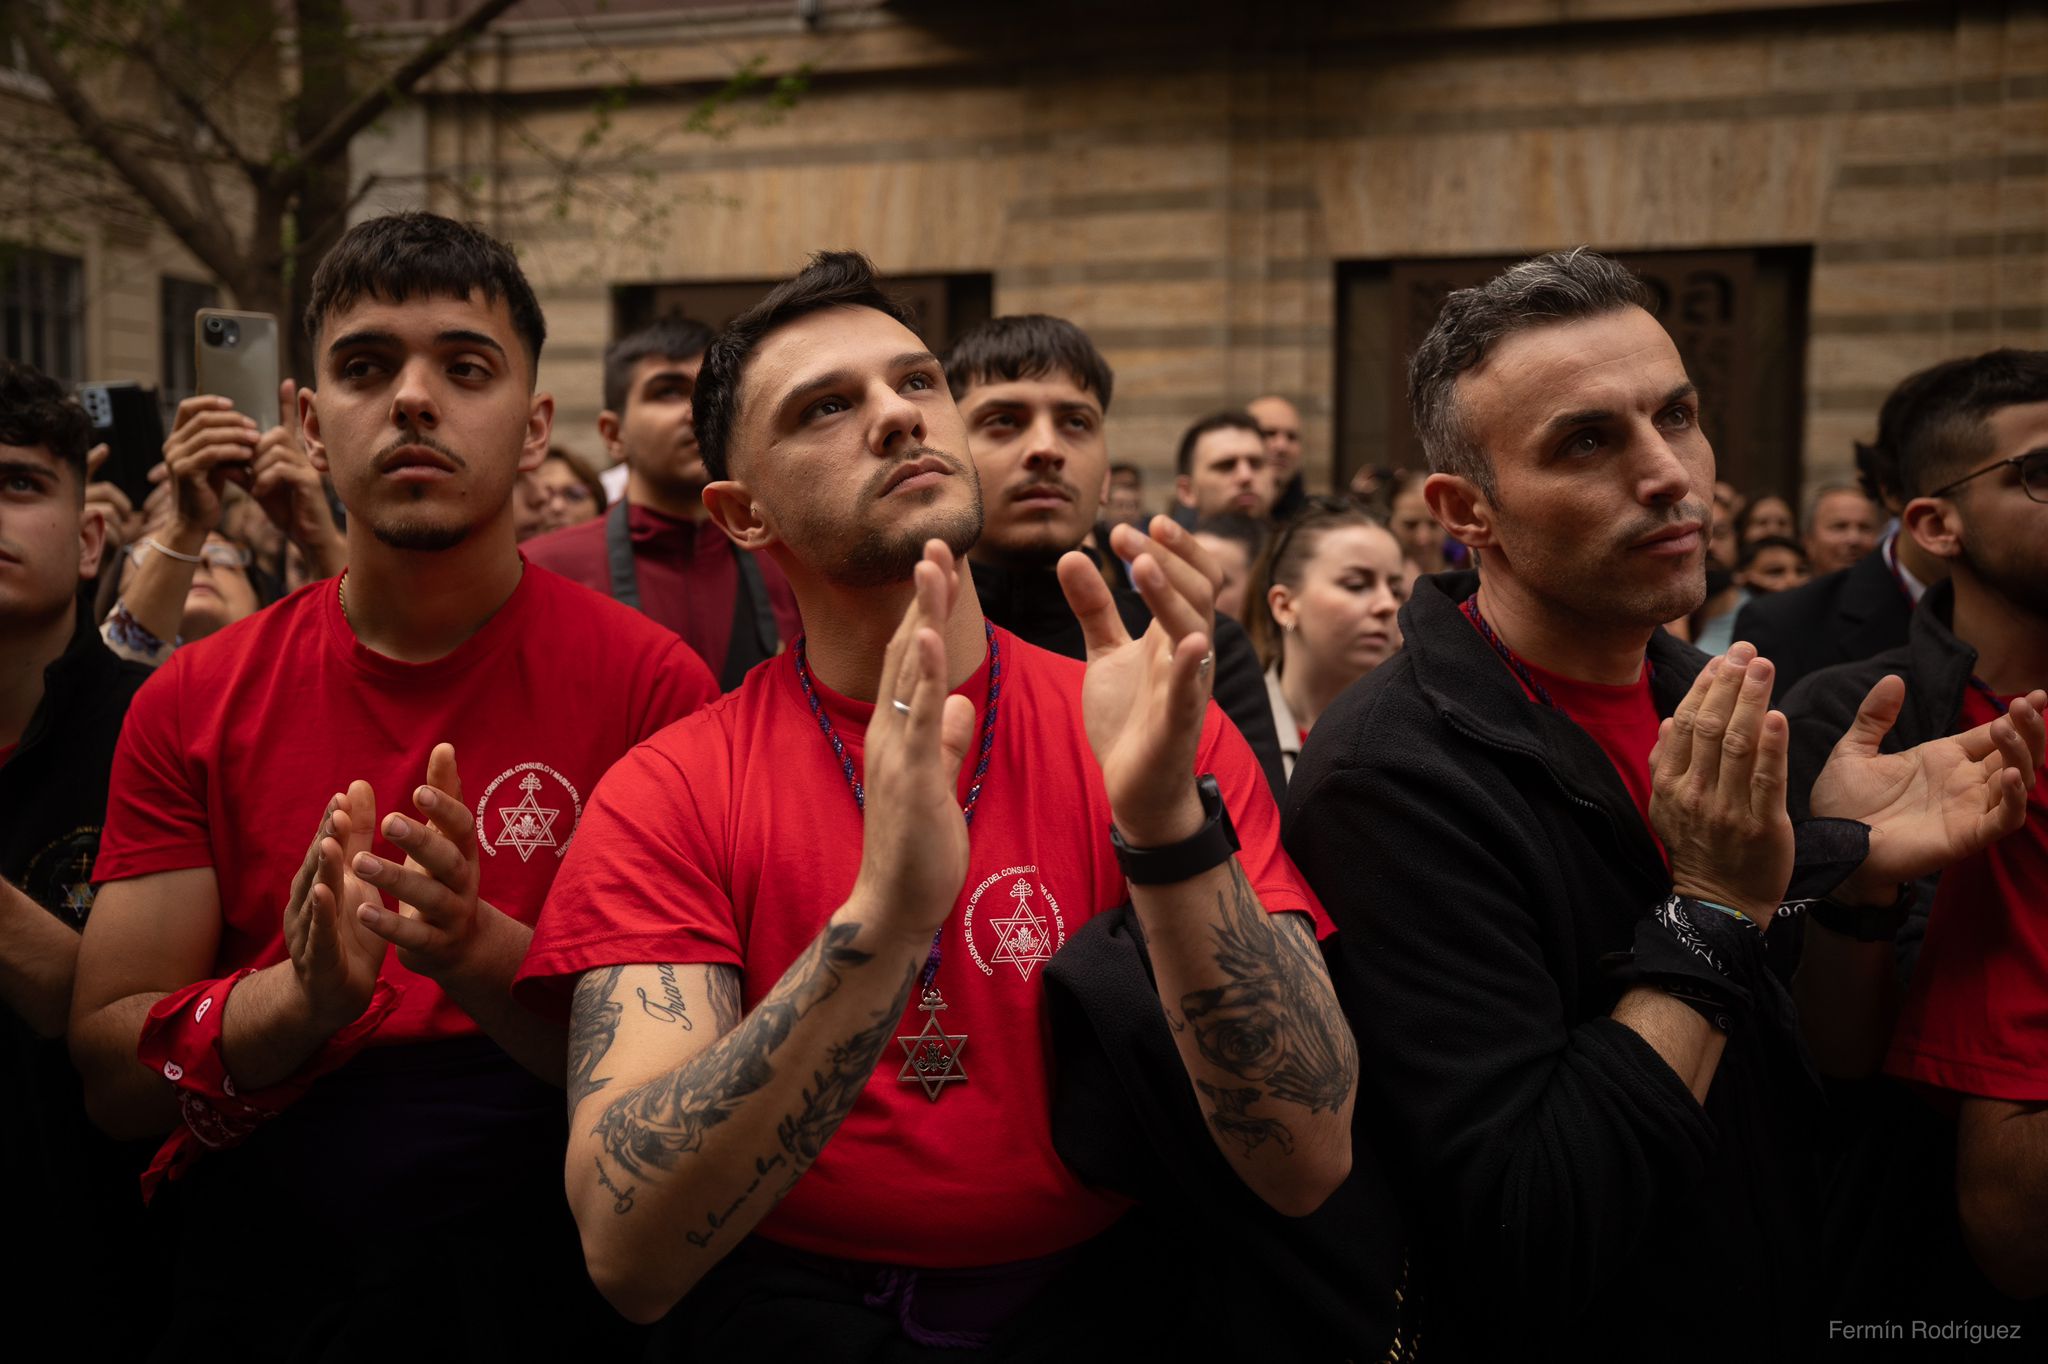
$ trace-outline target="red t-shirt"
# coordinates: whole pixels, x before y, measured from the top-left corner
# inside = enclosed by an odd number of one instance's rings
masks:
[[[677,633],[701,656],[715,677],[722,674],[731,635],[739,577],[731,541],[714,523],[682,521],[643,507],[628,506],[628,530],[633,549],[642,610],[649,617]],[[607,596],[612,592],[604,515],[534,538],[522,546],[531,561]],[[801,634],[801,621],[794,593],[779,566],[767,555],[755,555],[780,637],[787,644]]]
[[[939,1020],[970,1040],[961,1054],[968,1080],[929,1102],[920,1086],[898,1082],[904,1050],[891,1043],[856,1104],[812,1168],[760,1226],[762,1236],[815,1254],[925,1266],[974,1266],[1042,1256],[1098,1235],[1126,1208],[1120,1197],[1082,1185],[1052,1149],[1043,963],[1086,919],[1129,898],[1108,837],[1110,806],[1082,725],[1082,663],[1039,650],[998,629],[1004,675],[991,761],[970,835],[969,874],[945,928],[938,984],[949,1006]],[[514,988],[519,999],[561,1016],[580,973],[616,964],[723,963],[741,967],[748,1009],[771,988],[852,891],[862,852],[862,820],[838,760],[809,711],[789,654],[753,671],[740,689],[631,752],[601,784]],[[1267,910],[1308,912],[1324,932],[1329,921],[1280,846],[1278,813],[1249,746],[1212,704],[1195,767],[1215,774],[1242,844],[1241,864]],[[858,770],[871,705],[816,689]],[[958,689],[975,703],[977,734],[987,690],[987,663]],[[916,1034],[925,1022],[913,996],[898,1035]],[[972,757],[961,772],[962,799],[971,783]]]
[[[1609,759],[1648,827],[1652,789],[1649,756],[1657,740],[1660,722],[1650,684],[1647,660],[1637,682],[1624,686],[1605,685],[1567,678],[1527,664],[1531,673],[1547,690],[1559,708],[1592,737]]]
[[[1885,1064],[1890,1074],[1954,1093],[2019,1102],[2048,1101],[2048,783],[2037,783],[2029,794],[2026,822],[2019,830],[1942,872],[1923,943]],[[1972,688],[1966,692],[1959,728],[1972,729],[2005,713],[2009,697],[1994,711],[1989,699]]]
[[[533,924],[600,776],[634,744],[718,694],[703,663],[674,635],[631,611],[530,565],[510,598],[477,633],[442,660],[409,665],[360,645],[340,611],[335,581],[314,584],[212,637],[177,650],[133,699],[116,752],[94,883],[210,865],[219,879],[223,921],[212,976],[283,960],[282,909],[330,795],[359,777],[372,783],[380,820],[391,811],[417,815],[411,799],[435,743],[454,743],[466,800],[479,817],[482,899],[523,922]],[[381,978],[401,988],[401,998],[372,1041],[374,1046],[473,1033],[476,1025],[438,989],[387,955]],[[379,831],[374,852],[403,860]]]

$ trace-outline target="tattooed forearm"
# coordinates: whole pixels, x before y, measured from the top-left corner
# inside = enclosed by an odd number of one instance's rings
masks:
[[[708,1048],[675,1070],[618,1095],[600,1116],[593,1131],[612,1160],[629,1176],[644,1177],[652,1170],[672,1170],[681,1156],[701,1150],[706,1131],[725,1121],[740,1104],[774,1078],[770,1056],[780,1047],[796,1023],[841,987],[841,972],[867,963],[872,955],[852,946],[857,926],[831,923],[752,1014]],[[722,1002],[714,986],[714,1014],[737,1005]],[[737,976],[737,971],[727,968],[710,974]]]
[[[614,1213],[623,1215],[631,1211],[634,1205],[635,1188],[630,1186],[622,1190],[607,1176],[602,1160],[594,1160],[597,1178],[601,1186],[614,1196]]]
[[[1283,1153],[1292,1154],[1294,1141],[1290,1128],[1276,1119],[1260,1117],[1248,1113],[1249,1106],[1262,1096],[1257,1087],[1223,1088],[1197,1080],[1197,1087],[1210,1101],[1214,1110],[1209,1120],[1219,1135],[1230,1140],[1247,1157],[1269,1139],[1276,1141]]]
[[[665,964],[656,968],[663,999],[660,1003],[655,1002],[643,987],[636,987],[636,993],[646,1014],[660,1022],[678,1024],[685,1031],[694,1031],[694,1025],[687,1015],[684,997],[678,981],[676,967]]]
[[[769,1172],[785,1163],[781,1155],[769,1157],[757,1157],[755,1162],[756,1176],[722,1213],[714,1211],[706,1213],[706,1229],[700,1232],[693,1230],[685,1233],[685,1239],[692,1245],[700,1249],[708,1248],[718,1231],[732,1219],[761,1185]],[[789,1185],[785,1184],[782,1192],[787,1192]]]
[[[625,968],[616,966],[600,972],[589,973],[580,979],[573,996],[568,1045],[567,1103],[572,1116],[584,1098],[605,1086],[610,1081],[592,1079],[595,1069],[601,1063],[615,1039],[623,1008],[610,998]]]
[[[720,1036],[731,1031],[738,1026],[742,1015],[742,980],[739,970],[710,972],[707,984],[714,1029]]]
[[[1269,915],[1260,904],[1236,861],[1232,861],[1230,885],[1220,892],[1215,961],[1228,984],[1183,994],[1180,1006],[1203,1057],[1222,1071],[1262,1087],[1264,1094],[1318,1111],[1337,1111],[1351,1094],[1357,1076],[1355,1043],[1327,981],[1311,928],[1294,922],[1298,915]]]
[[[803,1108],[796,1115],[783,1118],[777,1130],[784,1149],[795,1159],[798,1171],[808,1168],[816,1159],[824,1143],[850,1111],[900,1022],[919,966],[911,964],[890,1006],[876,1013],[871,1025],[828,1051],[826,1069],[815,1071],[811,1085],[803,1091]]]

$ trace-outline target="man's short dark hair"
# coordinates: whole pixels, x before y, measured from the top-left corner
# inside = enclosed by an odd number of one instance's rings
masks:
[[[1241,514],[1228,513],[1201,519],[1193,528],[1194,533],[1211,535],[1238,543],[1245,548],[1248,564],[1257,561],[1266,544],[1267,530],[1263,524]]]
[[[763,299],[728,323],[707,348],[695,391],[693,417],[698,447],[712,482],[729,478],[729,441],[738,418],[738,395],[747,365],[766,337],[781,327],[816,312],[839,307],[863,307],[878,311],[916,332],[912,313],[884,292],[871,262],[858,251],[817,252],[801,272],[773,288]]]
[[[349,229],[323,258],[313,276],[305,321],[308,335],[316,341],[325,319],[367,297],[399,304],[414,296],[466,298],[479,290],[488,303],[503,301],[536,369],[546,335],[541,308],[512,251],[477,226],[423,211],[405,211],[367,220]]]
[[[61,385],[27,363],[0,358],[0,443],[23,448],[41,447],[73,472],[81,498],[86,480],[86,457],[92,442],[92,423],[81,405],[66,393]]]
[[[634,372],[642,360],[653,357],[677,361],[687,361],[704,353],[713,339],[713,331],[706,323],[672,314],[610,343],[603,357],[603,397],[605,409],[622,416],[629,400]]]
[[[1877,439],[1867,459],[1859,454],[1859,466],[1867,462],[1883,477],[1891,477],[1901,497],[1924,496],[1993,458],[1995,441],[1986,419],[2004,407],[2048,401],[2048,351],[2006,348],[1938,364],[1908,377],[1889,395],[1881,411]]]
[[[1745,544],[1741,549],[1736,566],[1737,572],[1749,570],[1762,553],[1771,550],[1785,550],[1795,554],[1802,566],[1810,566],[1810,560],[1805,546],[1797,540],[1787,537],[1774,535],[1760,537]]]
[[[1132,486],[1142,489],[1144,481],[1143,471],[1139,466],[1128,463],[1119,462],[1108,465],[1108,474],[1112,485],[1121,480],[1128,481]]]
[[[1105,414],[1109,410],[1114,381],[1113,371],[1083,329],[1065,319],[1040,313],[995,317],[970,328],[955,340],[942,362],[956,403],[976,384],[1036,379],[1065,374],[1084,390],[1094,393]]]
[[[1263,433],[1255,420],[1246,412],[1239,410],[1214,412],[1194,422],[1182,436],[1176,455],[1176,472],[1183,477],[1192,474],[1192,465],[1195,447],[1202,437],[1219,430],[1234,429],[1244,430],[1263,439]]]
[[[1538,327],[1588,319],[1631,307],[1649,308],[1652,298],[1643,283],[1622,265],[1583,246],[1566,252],[1553,252],[1518,263],[1480,285],[1454,291],[1446,299],[1434,325],[1410,359],[1408,389],[1413,423],[1432,471],[1464,476],[1489,495],[1494,491],[1490,457],[1473,441],[1453,391],[1458,377],[1479,365],[1496,343],[1513,334]]]

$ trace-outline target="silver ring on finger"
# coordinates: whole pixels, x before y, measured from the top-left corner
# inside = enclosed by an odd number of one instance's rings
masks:
[[[1213,650],[1205,654],[1198,665],[1198,677],[1206,679],[1212,671],[1215,659]]]
[[[911,714],[911,708],[908,703],[900,699],[892,699],[891,704],[895,711],[900,714],[907,717]]]

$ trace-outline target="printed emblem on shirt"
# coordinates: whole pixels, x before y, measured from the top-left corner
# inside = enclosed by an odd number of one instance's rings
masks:
[[[984,975],[995,975],[997,966],[1012,966],[1026,982],[1037,968],[1045,964],[1066,940],[1063,915],[1055,897],[1037,879],[1036,865],[1008,867],[985,878],[971,893],[963,918],[963,933],[970,955]]]
[[[491,782],[477,803],[476,814],[480,845],[485,854],[515,853],[523,863],[530,860],[535,853],[544,849],[562,857],[581,815],[580,794],[562,773],[541,762],[524,762],[507,769]]]
[[[100,841],[100,826],[81,826],[49,842],[29,859],[22,881],[22,890],[32,899],[77,928],[83,927],[95,898],[91,876]]]

